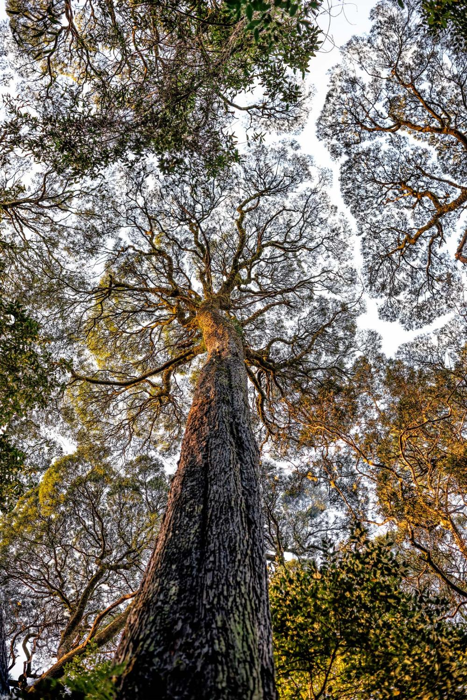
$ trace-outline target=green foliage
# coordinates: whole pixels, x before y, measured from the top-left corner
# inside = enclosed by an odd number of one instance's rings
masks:
[[[22,478],[25,456],[23,452],[10,442],[7,436],[0,434],[0,508],[7,511],[13,508],[24,489],[24,482]]]
[[[422,0],[422,9],[427,22],[430,27],[437,32],[448,29],[450,33],[454,34],[454,39],[458,41],[464,50],[467,48],[467,2],[464,0]]]
[[[46,348],[46,341],[41,337],[38,324],[18,301],[10,301],[0,295],[0,491],[0,510],[10,510],[25,487],[23,476],[25,454],[16,444],[13,436],[15,423],[20,419],[25,418],[32,409],[45,406],[54,388],[58,386],[55,367],[51,355]]]
[[[454,35],[454,43],[458,43],[461,47],[466,48],[467,34],[467,3],[463,0],[421,0],[420,4],[421,10],[426,22],[431,30],[438,33],[449,28],[450,32]],[[397,0],[400,7],[404,9],[406,3],[402,0]]]
[[[420,700],[465,698],[467,631],[462,627],[443,621],[444,603],[439,599],[426,600],[407,591],[404,584],[404,568],[393,555],[388,542],[381,540],[369,541],[362,532],[356,532],[345,547],[339,552],[328,552],[321,563],[292,561],[277,570],[271,582],[271,600],[278,681],[281,698],[386,700],[390,698],[416,698]]]
[[[5,426],[14,416],[22,417],[34,406],[45,405],[48,396],[55,383],[51,373],[52,358],[46,350],[44,341],[39,334],[39,325],[17,301],[6,300],[0,297],[0,426]]]
[[[35,698],[42,700],[59,700],[63,699],[74,700],[115,700],[115,679],[123,672],[125,664],[116,665],[111,661],[104,661],[91,666],[84,664],[82,658],[74,660],[67,665],[64,677],[60,679],[44,679],[35,686],[33,691],[23,693],[22,698]]]
[[[8,100],[10,114],[27,127],[21,138],[30,150],[58,170],[93,173],[117,160],[142,156],[147,150],[158,156],[160,168],[167,170],[185,166],[193,152],[213,172],[238,159],[235,136],[231,128],[237,98],[251,92],[259,84],[262,94],[261,100],[239,107],[259,124],[266,123],[295,129],[304,116],[304,87],[294,72],[304,73],[318,46],[319,31],[313,19],[317,9],[316,0],[275,2],[273,6],[260,1],[235,4],[157,0],[148,6],[98,0],[91,4],[38,3],[31,0],[9,0],[7,9],[20,63],[28,80],[33,73],[38,80],[31,91],[24,83],[21,98]]]
[[[283,40],[289,27],[284,21],[284,16],[297,17],[295,29],[299,35],[307,36],[318,46],[319,29],[309,20],[310,16],[318,11],[321,3],[315,0],[308,2],[301,0],[274,0],[270,3],[266,0],[225,0],[226,5],[238,21],[243,15],[247,20],[246,31],[253,31],[256,43],[268,39],[268,49]]]
[[[124,671],[125,664],[116,665],[110,661],[102,663],[91,669],[87,670],[77,664],[73,667],[67,669],[63,683],[77,697],[81,696],[85,700],[113,700],[115,696],[115,678]]]
[[[115,681],[123,672],[125,668],[125,663],[117,664],[110,660],[100,660],[97,646],[91,643],[85,654],[76,657],[66,665],[64,674],[56,688],[62,688],[65,692],[64,698],[70,696],[78,700],[114,700],[115,694]]]

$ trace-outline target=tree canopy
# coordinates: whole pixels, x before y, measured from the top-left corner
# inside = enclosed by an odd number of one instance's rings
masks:
[[[368,37],[354,37],[344,48],[342,66],[334,71],[324,109],[319,121],[319,135],[328,142],[333,157],[342,158],[341,179],[343,196],[358,224],[368,288],[373,294],[384,298],[383,317],[389,320],[400,319],[408,328],[421,326],[448,310],[458,292],[458,273],[453,258],[465,264],[465,227],[461,222],[467,199],[465,164],[467,143],[465,113],[466,89],[465,81],[467,54],[457,49],[447,35],[435,36],[430,33],[413,2],[409,2],[402,12],[396,2],[380,2],[372,12],[373,25]],[[449,252],[451,238],[455,234],[457,239],[455,254]]]
[[[10,112],[28,121],[30,145],[35,154],[62,170],[93,172],[115,160],[124,157],[139,158],[146,149],[158,156],[160,164],[167,169],[181,164],[190,153],[215,168],[236,154],[234,134],[229,128],[232,110],[243,112],[261,123],[296,128],[304,107],[304,90],[300,80],[317,48],[319,32],[314,21],[318,5],[314,0],[269,3],[261,2],[168,2],[136,3],[89,1],[82,3],[66,2],[38,3],[27,0],[11,0],[7,7],[17,58],[15,65],[34,89],[23,87],[20,99],[10,101]],[[237,101],[238,95],[250,93],[255,85],[262,97]]]
[[[257,148],[231,169],[208,180],[194,165],[186,176],[161,177],[154,171],[132,171],[124,184],[127,194],[123,200],[114,196],[93,209],[105,214],[95,219],[91,233],[106,246],[97,248],[97,255],[105,255],[105,272],[97,285],[89,286],[77,295],[87,347],[92,354],[85,356],[82,368],[74,364],[73,371],[78,401],[85,401],[92,421],[106,423],[109,431],[123,427],[126,434],[161,436],[168,443],[179,435],[187,407],[183,399],[188,380],[187,368],[206,351],[195,316],[204,304],[215,304],[236,323],[244,343],[248,375],[254,388],[259,417],[270,434],[286,436],[290,419],[285,398],[310,388],[345,365],[353,333],[353,320],[358,309],[353,271],[346,263],[345,226],[326,197],[327,174],[312,169],[311,161],[286,144],[276,148]]]

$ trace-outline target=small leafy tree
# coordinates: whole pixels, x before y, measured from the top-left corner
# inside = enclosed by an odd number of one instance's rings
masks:
[[[466,680],[466,630],[442,619],[444,609],[441,600],[425,600],[406,590],[403,568],[391,551],[389,542],[368,540],[361,533],[355,535],[340,551],[328,552],[319,565],[310,560],[304,562],[292,561],[276,570],[271,583],[271,599],[278,683],[280,697],[308,700],[328,699],[377,700],[397,697],[419,699],[464,698]]]
[[[13,666],[17,655],[17,645],[21,643],[27,657],[24,676],[44,679],[60,677],[66,664],[92,647],[96,650],[109,646],[122,629],[129,612],[128,602],[134,597],[165,503],[167,480],[160,464],[155,460],[141,456],[120,468],[112,467],[104,455],[83,447],[73,454],[56,461],[47,471],[39,484],[22,497],[13,512],[3,519],[1,534],[1,566],[2,584],[9,595],[8,627]]]
[[[82,655],[73,659],[65,666],[64,675],[61,679],[47,677],[38,681],[32,689],[23,691],[20,697],[31,699],[35,698],[43,700],[115,700],[115,680],[123,670],[123,666],[115,665],[111,660],[97,661],[95,649],[91,643],[89,650]]]

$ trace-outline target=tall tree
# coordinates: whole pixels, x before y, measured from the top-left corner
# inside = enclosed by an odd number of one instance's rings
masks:
[[[107,260],[99,286],[80,292],[77,299],[87,306],[83,327],[92,356],[83,354],[82,366],[73,369],[78,402],[85,401],[90,422],[101,424],[109,437],[123,428],[128,438],[161,435],[168,443],[181,433],[186,415],[186,391],[196,382],[192,405],[187,420],[180,461],[156,548],[122,642],[118,659],[127,663],[118,696],[136,698],[156,692],[162,698],[275,698],[258,469],[258,452],[250,413],[249,391],[255,392],[259,417],[268,432],[278,437],[287,433],[291,418],[282,399],[289,392],[314,386],[342,370],[349,355],[357,304],[353,297],[354,274],[348,267],[343,224],[326,199],[327,175],[317,174],[310,185],[310,160],[283,146],[257,149],[237,166],[207,181],[203,168],[193,164],[189,175],[163,178],[154,172],[131,174],[126,198],[120,197],[124,182],[118,185],[119,197],[95,207],[105,217],[94,233]],[[208,352],[203,368],[197,358]],[[108,240],[113,228],[119,240]],[[192,363],[196,375],[186,374]]]
[[[422,579],[426,569],[437,574],[440,589],[451,593],[455,601],[464,605],[467,598],[467,533],[465,527],[466,501],[464,467],[466,450],[464,431],[466,358],[464,345],[457,340],[462,325],[456,323],[438,335],[436,343],[425,337],[402,349],[397,360],[388,362],[378,379],[376,374],[368,386],[367,425],[365,437],[360,446],[367,462],[360,470],[374,480],[383,518],[393,523],[400,536],[413,546],[420,556],[418,570]],[[369,407],[370,401],[377,402],[379,409],[377,416]]]
[[[456,260],[463,264],[467,261],[466,245],[467,235],[462,219],[467,205],[467,158],[466,87],[467,55],[452,44],[449,35],[435,36],[429,31],[419,11],[419,4],[411,0],[402,11],[396,2],[384,0],[372,11],[373,24],[369,36],[353,38],[343,50],[344,63],[333,72],[330,89],[320,121],[320,135],[329,144],[333,157],[342,158],[341,179],[344,198],[357,220],[369,289],[375,295],[385,297],[382,313],[390,321],[399,316],[408,327],[422,325],[449,309],[456,294]],[[456,238],[456,250],[450,251],[454,234]]]

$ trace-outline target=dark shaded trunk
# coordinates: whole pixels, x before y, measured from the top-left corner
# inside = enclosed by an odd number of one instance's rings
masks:
[[[4,620],[4,613],[1,603],[0,605],[0,697],[7,695],[9,695],[8,672],[8,657],[7,653]]]
[[[209,355],[199,378],[188,420],[179,463],[157,545],[147,571],[140,596],[130,617],[116,660],[128,662],[117,695],[119,700],[199,700],[275,700],[272,647],[258,472],[258,449],[253,435],[247,396],[247,381],[241,340],[232,323],[216,310],[206,308],[198,313],[198,319]]]

